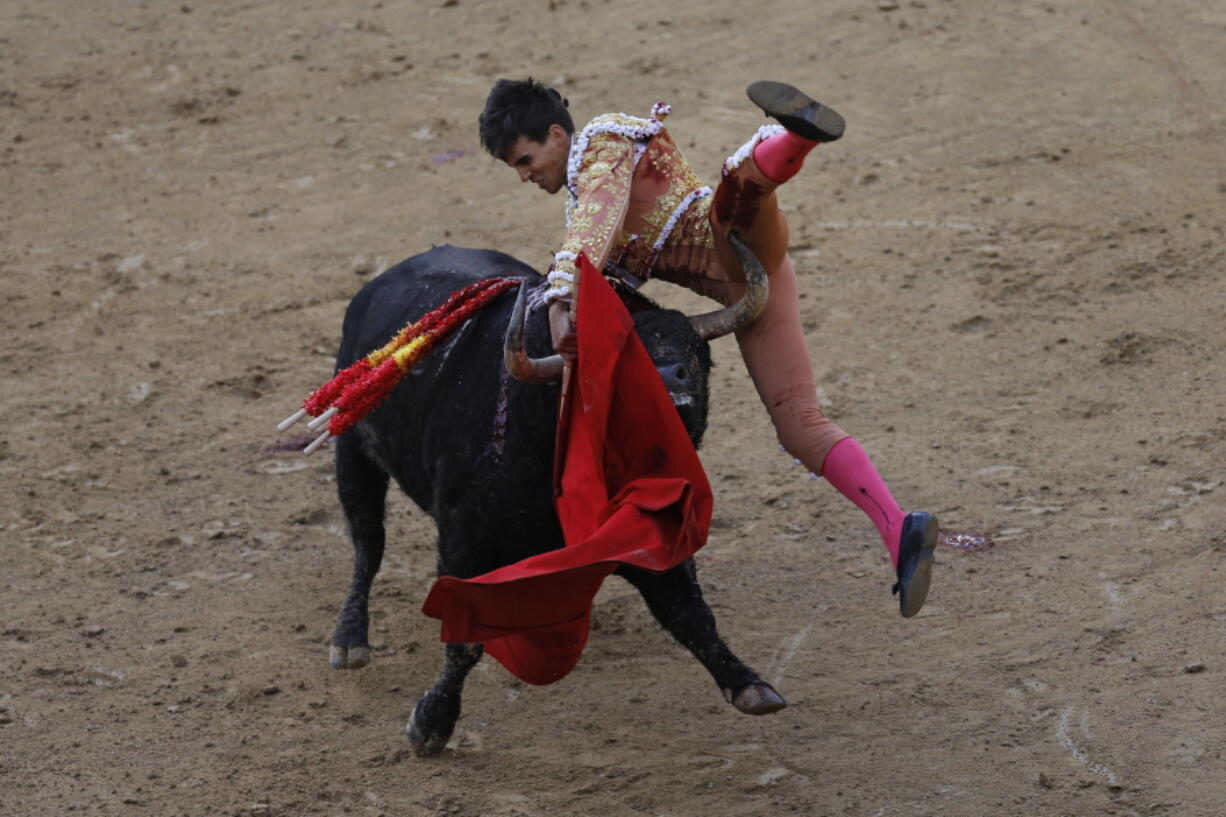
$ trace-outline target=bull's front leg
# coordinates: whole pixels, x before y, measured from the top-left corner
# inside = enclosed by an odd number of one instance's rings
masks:
[[[353,546],[353,576],[350,590],[340,612],[330,649],[330,664],[335,669],[360,669],[370,662],[368,601],[372,582],[380,567],[385,547],[384,511],[389,479],[386,473],[362,454],[360,441],[354,432],[338,437],[336,451],[338,495],[347,520]]]
[[[689,559],[661,575],[627,567],[616,571],[638,589],[657,621],[680,643],[690,650],[711,674],[723,693],[726,700],[740,711],[748,714],[761,715],[777,711],[787,706],[786,701],[731,651],[716,630],[714,615],[703,598],[693,561]]]
[[[444,749],[453,731],[461,711],[461,696],[466,677],[482,656],[484,649],[481,643],[447,643],[445,647],[445,664],[439,680],[416,704],[406,727],[407,738],[419,756],[435,756]]]

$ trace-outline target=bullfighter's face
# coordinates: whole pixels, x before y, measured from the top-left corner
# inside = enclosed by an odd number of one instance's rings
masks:
[[[517,172],[522,182],[533,182],[550,194],[556,193],[565,185],[571,140],[571,136],[560,125],[552,124],[543,141],[535,141],[521,134],[504,157],[505,163]]]

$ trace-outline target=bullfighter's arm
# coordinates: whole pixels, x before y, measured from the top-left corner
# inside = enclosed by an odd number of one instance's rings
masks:
[[[626,137],[612,133],[599,133],[592,136],[582,158],[576,178],[577,203],[571,211],[566,239],[556,257],[551,273],[549,299],[570,299],[578,280],[577,257],[582,251],[597,269],[603,269],[611,249],[621,231],[629,201],[634,167],[634,143]]]

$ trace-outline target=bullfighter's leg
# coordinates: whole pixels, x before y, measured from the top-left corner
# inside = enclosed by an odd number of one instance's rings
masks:
[[[817,401],[817,393],[800,318],[795,270],[786,253],[788,229],[774,190],[799,172],[806,154],[816,145],[842,137],[843,118],[790,85],[776,82],[756,82],[748,88],[750,98],[786,129],[771,135],[760,133],[725,164],[724,176],[714,196],[709,216],[721,265],[726,269],[738,268],[724,235],[735,228],[769,271],[771,292],[766,307],[753,324],[738,334],[743,357],[785,449],[859,507],[875,525],[890,555],[897,579],[892,592],[900,595],[900,613],[905,617],[915,616],[926,601],[939,525],[934,515],[922,512],[903,513],[862,446],[825,417]]]
[[[452,733],[461,711],[461,694],[466,677],[482,656],[484,649],[480,643],[447,643],[445,647],[445,665],[438,681],[416,704],[406,728],[408,740],[419,756],[435,756],[444,749]]]
[[[693,559],[688,560],[660,575],[625,566],[616,572],[638,589],[657,621],[680,643],[692,652],[711,674],[727,700],[743,713],[759,715],[777,711],[787,705],[785,700],[767,683],[733,654],[717,632],[714,616],[702,596]]]
[[[779,207],[775,189],[799,173],[807,154],[818,145],[840,139],[844,130],[844,121],[840,115],[792,86],[780,82],[764,81],[752,84],[747,90],[751,100],[783,125],[772,133],[765,128],[725,163],[722,180],[714,195],[709,217],[717,239],[716,246],[721,262],[727,269],[738,269],[739,263],[724,237],[729,229],[736,230],[768,271],[773,271],[782,263],[788,246],[788,225]]]
[[[926,600],[938,532],[936,516],[922,512],[904,513],[859,442],[825,416],[818,401],[817,388],[799,314],[798,285],[792,261],[787,256],[770,278],[771,289],[766,307],[755,322],[736,335],[748,370],[785,450],[855,504],[874,524],[897,572],[894,593],[900,593],[900,612],[905,618],[916,615]]]
[[[336,669],[358,669],[367,665],[371,659],[368,638],[368,600],[372,582],[380,567],[385,547],[384,510],[389,479],[387,474],[362,453],[360,440],[354,433],[339,436],[336,445],[336,461],[338,493],[348,524],[354,552],[352,585],[339,615],[330,650],[330,665]]]

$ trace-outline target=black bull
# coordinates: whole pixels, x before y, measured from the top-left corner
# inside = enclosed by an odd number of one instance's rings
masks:
[[[382,405],[336,441],[337,485],[354,547],[354,581],[340,613],[331,648],[331,665],[337,669],[358,669],[369,663],[368,595],[385,547],[384,508],[390,478],[437,523],[438,574],[469,578],[565,544],[552,501],[552,472],[559,392],[558,384],[529,384],[508,375],[502,342],[512,312],[513,292],[491,302],[410,372]],[[441,303],[452,292],[484,277],[525,277],[525,286],[538,291],[544,280],[530,268],[505,254],[441,246],[396,265],[367,284],[354,298],[345,315],[338,371],[384,343],[402,327]],[[728,701],[743,713],[764,714],[787,705],[774,690],[731,652],[717,632],[713,615],[703,598],[692,559],[660,575],[624,566],[616,572],[638,589],[655,618],[707,668]],[[706,426],[710,331],[634,293],[623,293],[639,333],[666,382],[696,445]],[[480,644],[447,643],[440,680],[417,702],[407,727],[409,741],[420,755],[442,751],[459,717],[463,680],[484,652]],[[529,355],[547,353],[550,343],[544,308],[534,310],[526,322],[524,347]]]

